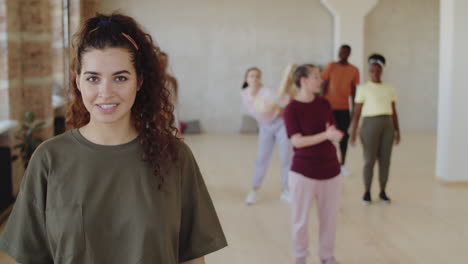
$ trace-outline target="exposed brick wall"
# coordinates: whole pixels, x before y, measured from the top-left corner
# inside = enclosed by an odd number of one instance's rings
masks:
[[[0,0],[0,120],[11,119],[23,121],[24,112],[29,111],[35,112],[36,118],[46,120],[48,125],[42,132],[44,139],[53,136],[53,125],[54,111],[51,98],[54,86],[59,87],[58,94],[65,95],[64,88],[67,82],[65,73],[70,68],[65,63],[65,57],[69,51],[64,47],[63,0]],[[96,0],[71,0],[69,8],[70,34],[74,34],[82,20],[96,14]],[[16,162],[13,166],[14,170],[14,175],[13,179],[15,192],[17,192],[23,171],[20,163]],[[0,137],[0,144],[14,145],[13,135]]]
[[[63,4],[63,0],[49,0],[52,6],[51,23],[52,45],[51,55],[52,57],[51,63],[52,65],[52,80],[54,89],[56,89],[51,92],[61,96],[65,96],[66,80],[65,70],[69,67],[65,65],[65,56],[66,52],[64,49],[64,20],[63,22],[64,15]]]
[[[2,98],[0,104],[0,120],[11,119],[17,119],[18,115],[21,111],[23,103],[20,91],[21,81],[22,62],[21,61],[21,47],[20,43],[21,37],[20,33],[21,29],[20,11],[21,1],[16,1],[0,0],[0,73],[0,95]]]
[[[22,0],[22,4],[20,8],[21,14],[21,29],[22,39],[21,43],[22,51],[22,77],[23,83],[22,87],[23,97],[23,110],[34,112],[38,118],[47,120],[53,118],[53,109],[51,104],[52,86],[52,12],[50,0]],[[45,134],[44,136],[47,137],[53,136]]]
[[[5,119],[23,120],[24,112],[31,111],[35,113],[38,118],[50,121],[54,116],[51,100],[52,84],[52,33],[52,6],[50,0],[0,0],[0,44],[1,48],[0,57],[1,72],[0,79],[0,107],[1,113],[0,118]],[[14,192],[18,191],[23,173],[21,162],[16,162],[13,166],[13,184]],[[53,123],[49,121],[49,125],[43,132],[43,138],[52,137]],[[15,145],[14,138],[10,132],[9,141],[2,140],[3,144],[8,141],[10,146]]]
[[[0,120],[15,119],[19,116],[22,110],[21,81],[21,70],[22,72],[20,37],[21,26],[20,21],[20,12],[19,8],[21,3],[18,1],[0,0]],[[16,194],[23,171],[20,161],[12,163],[13,171],[13,189]],[[13,134],[4,134],[0,136],[0,144],[3,146],[13,145]]]
[[[6,17],[7,8],[5,0],[0,0],[0,120],[9,119],[10,113],[9,105],[8,82],[8,55],[7,48],[8,48],[6,35],[7,31],[7,15]]]

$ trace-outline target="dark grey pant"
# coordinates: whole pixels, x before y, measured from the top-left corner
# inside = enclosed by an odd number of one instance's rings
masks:
[[[369,117],[364,117],[360,135],[363,146],[365,163],[364,168],[364,180],[366,191],[370,191],[373,177],[373,169],[377,159],[379,163],[379,179],[381,191],[385,190],[388,179],[391,156],[394,138],[394,129],[392,117],[388,115],[383,116]]]
[[[334,110],[333,112],[337,128],[345,134],[339,144],[340,148],[341,156],[341,164],[345,164],[346,158],[347,149],[349,137],[348,131],[350,124],[351,120],[350,111],[348,110]]]

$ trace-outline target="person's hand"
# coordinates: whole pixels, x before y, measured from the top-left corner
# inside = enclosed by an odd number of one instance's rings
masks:
[[[341,140],[343,138],[344,134],[333,125],[330,125],[328,122],[326,125],[326,131],[325,131],[327,139],[333,142],[337,142]]]
[[[395,145],[399,145],[401,140],[400,131],[396,130],[398,131],[395,131],[394,140]]]

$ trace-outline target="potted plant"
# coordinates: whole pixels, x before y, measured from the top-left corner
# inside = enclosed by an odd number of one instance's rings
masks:
[[[15,149],[19,149],[19,154],[22,159],[25,170],[28,165],[30,159],[32,155],[35,150],[44,140],[40,137],[40,133],[45,124],[45,122],[41,120],[36,120],[35,114],[31,112],[26,112],[24,116],[24,120],[22,124],[15,137],[19,142],[18,144],[14,146]],[[18,157],[14,155],[13,160],[17,159]]]

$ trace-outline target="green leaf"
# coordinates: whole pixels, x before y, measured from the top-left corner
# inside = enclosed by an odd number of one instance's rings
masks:
[[[24,118],[25,122],[31,124],[33,121],[34,123],[35,118],[35,114],[32,112],[26,112]]]

